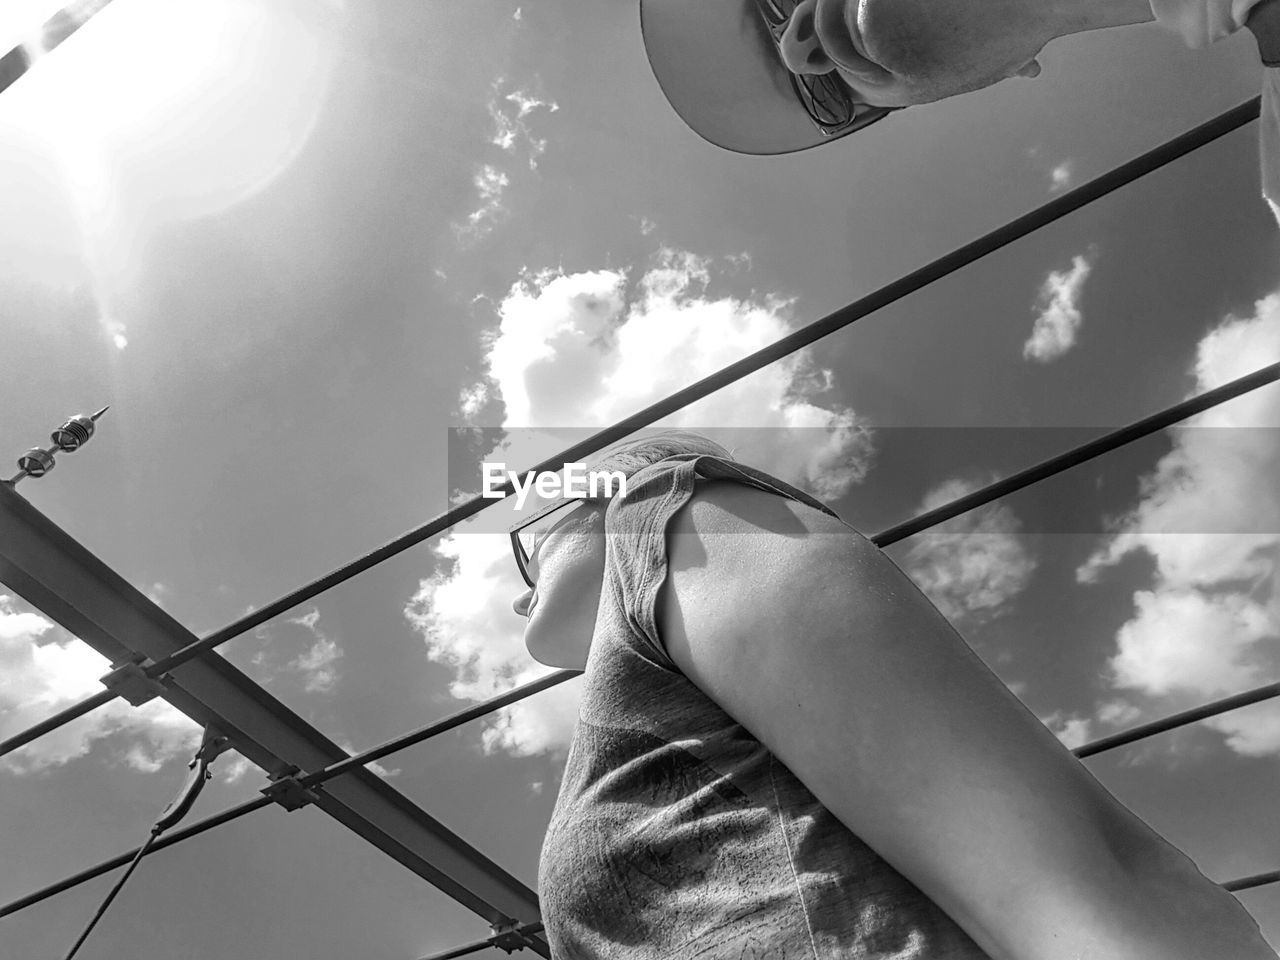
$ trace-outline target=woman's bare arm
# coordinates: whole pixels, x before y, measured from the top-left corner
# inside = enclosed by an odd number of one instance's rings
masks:
[[[736,484],[711,484],[674,518],[668,530],[669,576],[659,596],[658,625],[670,656],[687,676],[776,755],[832,813],[949,914],[995,960],[1277,960],[1244,907],[1112,796],[978,658],[939,612],[883,553],[849,527],[806,506]]]

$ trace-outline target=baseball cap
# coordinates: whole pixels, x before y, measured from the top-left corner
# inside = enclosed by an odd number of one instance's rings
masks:
[[[682,120],[703,138],[720,147],[744,154],[769,155],[796,152],[839,139],[884,118],[895,109],[858,103],[837,72],[815,75],[791,73],[782,62],[778,43],[796,0],[640,0],[641,27],[648,60],[664,94]]]

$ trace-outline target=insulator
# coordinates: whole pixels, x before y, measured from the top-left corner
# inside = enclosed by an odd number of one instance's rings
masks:
[[[93,420],[87,415],[78,415],[69,419],[51,434],[51,438],[54,444],[64,452],[74,452],[93,435],[95,427]]]
[[[18,467],[31,477],[41,477],[54,468],[55,462],[53,454],[49,451],[39,448],[32,448],[18,460]]]

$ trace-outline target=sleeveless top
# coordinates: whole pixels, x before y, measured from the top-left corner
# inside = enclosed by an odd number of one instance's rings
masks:
[[[606,559],[601,601],[585,672],[577,725],[539,861],[539,895],[546,936],[557,960],[990,960],[951,918],[832,815],[776,757],[682,674],[666,653],[656,625],[655,600],[667,573],[665,531],[669,520],[689,501],[699,480],[735,480],[806,504],[840,519],[830,508],[794,487],[743,464],[708,455],[680,454],[649,465],[628,479],[626,496],[616,495],[606,509]]]

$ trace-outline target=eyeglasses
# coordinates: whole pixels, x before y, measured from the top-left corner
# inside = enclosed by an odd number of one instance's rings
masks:
[[[564,509],[581,505],[584,501],[580,499],[564,499],[547,504],[510,531],[510,535],[516,562],[524,582],[530,587],[537,586],[529,573],[530,560],[548,531],[565,516]]]
[[[796,95],[816,127],[826,136],[836,137],[856,126],[861,126],[886,114],[887,110],[856,102],[847,86],[835,71],[824,74],[797,74],[787,71]],[[755,0],[757,8],[769,31],[781,59],[781,40],[796,6],[796,0]],[[873,118],[870,113],[879,114]]]

